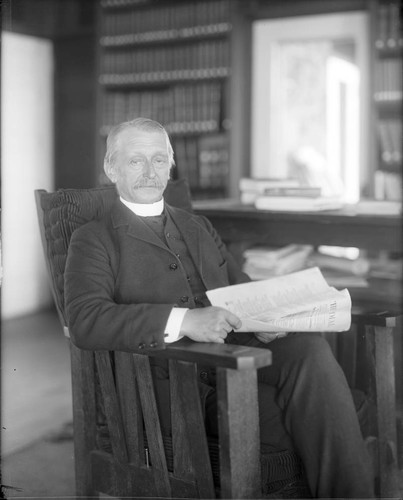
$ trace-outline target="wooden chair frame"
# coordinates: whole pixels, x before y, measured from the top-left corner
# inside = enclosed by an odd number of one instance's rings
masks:
[[[224,498],[260,498],[262,494],[257,388],[257,369],[272,363],[270,350],[223,344],[195,344],[188,347],[169,346],[151,355],[168,359],[170,376],[172,435],[168,448],[172,450],[172,463],[168,463],[167,443],[162,433],[157,411],[149,362],[149,355],[114,352],[113,367],[110,353],[106,351],[86,351],[78,348],[69,341],[71,356],[76,482],[77,497],[90,498],[101,492],[116,497],[214,498],[218,495]],[[211,451],[205,429],[199,393],[196,368],[197,364],[216,367],[217,382],[219,442],[215,444],[217,465],[215,475],[212,470]],[[61,294],[64,266],[57,276],[50,253],[50,245],[54,236],[46,220],[53,194],[38,189],[35,194],[43,246],[56,308],[66,336],[69,337]],[[97,390],[97,383],[101,387],[112,452],[97,449]],[[69,235],[63,235],[64,240],[69,240]]]

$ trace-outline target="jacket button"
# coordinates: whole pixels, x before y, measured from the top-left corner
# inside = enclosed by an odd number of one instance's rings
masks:
[[[144,343],[140,343],[138,347],[138,349],[144,349],[146,346],[146,344]]]
[[[154,348],[158,346],[158,343],[155,341],[154,341],[150,343],[150,347],[153,348]]]
[[[182,296],[181,299],[180,299],[182,303],[184,303],[188,302],[189,298],[188,296]]]
[[[170,269],[172,270],[176,270],[178,267],[179,266],[175,263],[171,263],[169,266]]]

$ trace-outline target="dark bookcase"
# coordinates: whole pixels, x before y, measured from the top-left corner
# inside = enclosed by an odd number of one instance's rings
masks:
[[[105,182],[102,167],[106,135],[114,124],[140,116],[145,116],[158,120],[168,129],[175,152],[174,177],[188,177],[194,199],[239,196],[239,178],[250,175],[251,119],[251,33],[253,21],[260,19],[360,10],[368,12],[370,17],[371,61],[370,135],[367,196],[389,199],[400,198],[402,159],[402,55],[401,0],[321,0],[284,2],[279,0],[193,0],[98,0],[97,101],[97,148],[98,183]]]
[[[99,6],[98,38],[99,44],[98,75],[99,97],[98,101],[99,133],[103,149],[106,136],[113,125],[140,116],[152,118],[163,124],[169,133],[175,152],[175,162],[174,177],[188,177],[193,198],[223,197],[227,195],[228,177],[228,126],[229,122],[228,107],[229,81],[231,74],[230,39],[231,31],[231,0],[177,1],[166,2],[155,0],[101,0]]]
[[[402,181],[402,108],[403,97],[402,78],[403,35],[402,28],[402,8],[400,0],[374,0],[371,5],[372,31],[373,73],[373,104],[374,110],[373,117],[376,166],[375,167],[375,197],[382,199],[401,199]]]

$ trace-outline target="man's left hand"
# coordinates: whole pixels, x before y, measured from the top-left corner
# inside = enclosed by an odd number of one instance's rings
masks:
[[[270,332],[255,332],[254,334],[257,339],[263,343],[267,344],[279,338],[282,338],[288,335],[288,332],[280,332],[276,333]]]

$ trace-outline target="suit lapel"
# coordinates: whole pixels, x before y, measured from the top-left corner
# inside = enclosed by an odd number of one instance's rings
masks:
[[[111,214],[112,222],[114,229],[124,226],[127,226],[127,235],[133,238],[138,239],[167,250],[167,246],[161,240],[142,220],[142,218],[136,215],[120,201],[118,201],[113,208]]]
[[[199,225],[194,223],[193,215],[190,213],[181,209],[177,209],[166,204],[165,209],[172,219],[182,236],[186,244],[190,254],[195,264],[201,275],[202,275],[202,260],[200,230]]]
[[[122,226],[127,226],[127,235],[133,238],[141,240],[169,251],[167,245],[161,241],[159,237],[137,216],[118,200],[112,210],[111,215],[113,227],[116,229]],[[194,223],[192,214],[180,209],[177,209],[165,203],[165,209],[167,213],[172,219],[176,226],[179,230],[187,246],[192,258],[202,275],[202,267],[201,238],[199,237],[200,229],[198,225]]]

